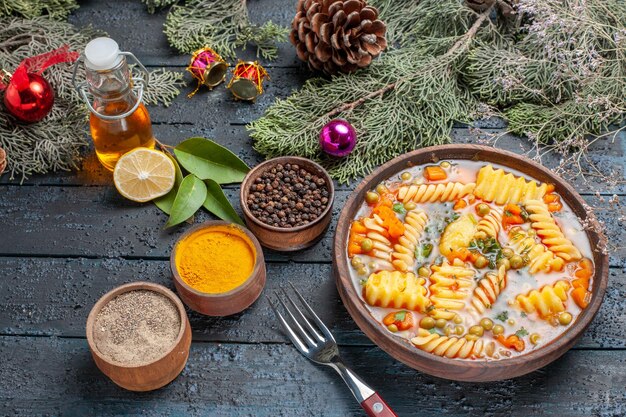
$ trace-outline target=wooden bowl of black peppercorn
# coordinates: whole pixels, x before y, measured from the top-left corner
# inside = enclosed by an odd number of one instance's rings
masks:
[[[279,251],[296,251],[313,245],[320,239],[330,223],[334,196],[334,188],[332,180],[326,171],[318,164],[306,158],[291,156],[269,159],[250,171],[243,181],[240,193],[241,203],[246,224],[263,246]]]

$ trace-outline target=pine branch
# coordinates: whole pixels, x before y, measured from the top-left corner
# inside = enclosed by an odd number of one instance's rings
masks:
[[[146,4],[148,12],[152,14],[156,12],[159,9],[175,4],[178,0],[140,0],[142,1],[142,3]]]
[[[53,19],[61,20],[66,19],[71,12],[79,7],[76,0],[0,0],[0,18],[10,16],[20,16],[26,18],[33,18],[46,15]]]
[[[171,46],[183,53],[190,53],[206,45],[211,47],[224,56],[231,58],[235,57],[235,49],[250,44],[255,45],[259,54],[266,58],[275,58],[277,53],[276,43],[285,41],[289,30],[269,22],[261,26],[253,25],[249,19],[245,0],[190,0],[184,5],[174,5],[167,17],[164,31]]]

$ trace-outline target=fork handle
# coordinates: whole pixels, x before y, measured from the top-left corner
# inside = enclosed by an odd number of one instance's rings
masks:
[[[368,417],[397,417],[397,416],[379,394],[375,392],[373,395],[361,402],[361,406],[364,410]]]

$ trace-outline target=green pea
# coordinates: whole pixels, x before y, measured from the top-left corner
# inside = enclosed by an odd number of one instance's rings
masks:
[[[502,252],[503,257],[507,258],[511,258],[514,254],[514,252],[512,249],[508,248],[503,248],[501,252]]]
[[[524,265],[528,265],[530,262],[530,257],[526,254],[522,256],[523,263]]]
[[[362,266],[357,269],[357,274],[362,275],[362,276],[367,275],[368,271],[364,266]]]
[[[504,332],[504,327],[501,325],[497,325],[493,326],[492,332],[494,336],[502,335]]]
[[[417,204],[411,201],[404,203],[404,208],[408,211],[416,209],[417,205]]]
[[[378,202],[380,197],[377,193],[370,191],[371,192],[367,192],[365,196],[365,199],[368,204],[374,204]]]
[[[395,333],[396,331],[397,333],[398,329],[397,325],[393,324],[391,324],[387,326],[388,330]]]
[[[376,261],[372,261],[368,263],[368,267],[373,270],[376,270],[378,266],[377,262]]]
[[[450,162],[446,161],[442,161],[440,164],[441,167],[445,169],[451,168],[449,167],[451,166]]]
[[[453,329],[452,328],[451,326],[446,326],[443,331],[446,336],[450,336],[450,333],[451,335]]]
[[[512,326],[516,324],[514,323],[516,323],[514,319],[511,318],[507,320],[507,324],[511,325]]]
[[[428,330],[429,330],[435,327],[436,323],[434,319],[431,317],[425,317],[421,319],[420,323],[420,327],[425,329]]]
[[[538,344],[540,340],[540,335],[537,333],[532,333],[529,338],[530,342],[534,345]]]
[[[496,265],[498,269],[502,266],[504,266],[506,270],[509,270],[511,268],[511,264],[509,260],[510,259],[502,258],[497,261]]]
[[[361,242],[361,248],[364,252],[368,252],[372,250],[373,248],[373,242],[371,239],[367,238]]]
[[[558,318],[560,324],[565,326],[571,323],[572,319],[573,318],[571,314],[567,312],[564,312],[560,314]]]
[[[363,262],[360,256],[354,256],[351,260],[351,265],[355,268],[357,268],[363,265]]]
[[[490,208],[487,204],[483,203],[481,203],[476,206],[476,213],[481,217],[482,217],[486,215],[490,212]]]
[[[453,321],[455,324],[459,324],[463,323],[463,318],[461,316],[457,315],[455,315],[453,319]]]
[[[474,262],[474,266],[479,269],[481,269],[487,267],[489,263],[489,261],[485,256],[481,255],[479,256],[478,256]]]
[[[405,172],[401,174],[401,178],[403,181],[407,181],[411,179],[412,177],[412,176],[409,172]]]
[[[484,332],[484,328],[482,326],[478,325],[474,325],[469,328],[469,333],[475,335],[479,337],[483,336]]]
[[[481,326],[486,330],[490,330],[493,328],[494,324],[492,320],[488,318],[482,318],[480,322],[480,326]]]
[[[524,263],[523,258],[519,255],[514,255],[509,259],[511,268],[515,269],[519,269],[523,267],[524,265]]]
[[[463,326],[457,325],[454,330],[455,330],[455,334],[461,336],[459,335],[463,335],[465,331],[465,328]]]
[[[465,334],[465,339],[469,341],[475,341],[479,339],[479,336],[472,334],[467,334],[466,336]]]
[[[431,273],[430,269],[427,267],[423,266],[418,269],[418,275],[422,277],[429,277]]]
[[[388,192],[388,188],[383,184],[382,183],[378,185],[377,184],[376,191],[380,194],[386,193]]]
[[[438,328],[444,328],[446,326],[447,322],[445,319],[437,319],[435,322],[435,326]]]

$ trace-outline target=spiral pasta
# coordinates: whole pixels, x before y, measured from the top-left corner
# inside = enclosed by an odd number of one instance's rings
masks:
[[[490,309],[497,299],[502,290],[507,286],[507,276],[505,267],[503,264],[499,269],[497,274],[493,273],[487,273],[484,278],[480,279],[473,293],[471,303],[477,313],[483,313],[486,309]]]
[[[435,333],[431,333],[427,330],[419,328],[417,336],[410,340],[419,349],[442,357],[451,358],[462,358],[460,359],[491,357],[495,354],[496,348],[494,341],[485,341],[481,338],[474,340],[470,340],[462,338],[443,336]]]
[[[450,259],[456,254],[467,248],[474,237],[476,231],[477,223],[472,214],[462,214],[459,218],[448,225],[445,229],[441,236],[439,246],[440,253]]]
[[[565,237],[562,231],[549,211],[547,206],[542,200],[530,200],[525,203],[525,207],[529,214],[531,225],[546,246],[556,255],[566,261],[576,261],[582,258],[580,251],[576,248],[570,240]]]
[[[486,215],[478,222],[476,235],[478,235],[474,237],[492,237],[497,239],[499,232],[501,228],[502,220],[502,209],[495,207],[490,210],[490,212]],[[484,234],[484,236],[477,236],[480,234]]]
[[[535,238],[530,236],[521,229],[517,228],[509,231],[509,244],[519,253],[527,256],[531,260],[528,264],[529,272],[532,274],[542,271],[547,273],[553,271],[561,271],[566,263],[563,259],[557,256],[543,244],[535,241]]]
[[[416,277],[412,272],[386,271],[382,271],[370,275],[364,286],[363,293],[366,302],[371,305],[387,308],[403,308],[420,312],[425,312],[430,304],[425,286],[425,279]]]
[[[397,197],[399,201],[412,201],[416,203],[435,202],[446,202],[456,200],[465,196],[473,192],[475,185],[474,183],[465,184],[458,182],[447,182],[449,183],[429,184],[420,184],[404,185],[399,188]]]
[[[419,239],[423,232],[429,218],[423,210],[416,209],[407,212],[404,222],[405,230],[403,235],[399,238],[398,243],[394,245],[394,251],[392,254],[392,263],[395,268],[401,271],[406,271],[414,266],[415,260],[415,251]]]
[[[540,290],[532,290],[526,295],[517,295],[516,300],[521,309],[527,313],[532,313],[537,312],[541,318],[546,319],[564,311],[566,307],[565,302],[568,297],[567,292],[571,285],[566,280],[561,280],[552,285],[546,285]]]
[[[548,184],[539,184],[533,180],[527,181],[522,177],[516,177],[511,173],[507,173],[502,169],[494,170],[493,166],[490,164],[481,168],[478,172],[474,194],[478,197],[489,202],[494,202],[500,205],[522,202],[532,199],[541,199],[547,192]]]
[[[451,264],[445,262],[441,266],[433,265],[431,268],[433,272],[430,278],[430,297],[433,307],[429,314],[435,318],[451,319],[456,315],[455,311],[461,311],[465,306],[465,300],[471,295],[474,284],[474,271],[466,267],[462,261],[457,259]]]
[[[362,221],[367,230],[366,237],[372,240],[373,248],[370,255],[377,259],[378,270],[393,270],[392,259],[392,254],[393,250],[391,241],[387,238],[388,234],[386,229],[382,226],[383,222],[379,216],[374,215],[374,218],[364,218]]]

